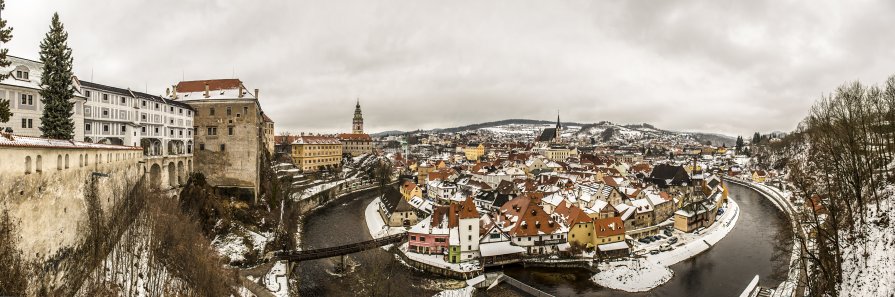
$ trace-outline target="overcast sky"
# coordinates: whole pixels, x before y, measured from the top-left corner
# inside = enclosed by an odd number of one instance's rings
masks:
[[[792,130],[817,98],[844,82],[856,80],[877,84],[895,72],[895,1],[604,1],[393,1],[119,0],[8,0],[2,15],[14,29],[9,54],[35,59],[54,10],[59,12],[68,32],[75,59],[75,72],[81,79],[158,94],[179,81],[239,77],[249,89],[259,88],[262,107],[275,120],[278,131],[349,132],[355,98],[361,98],[367,132],[437,128],[512,118],[553,119],[559,109],[564,120],[582,122],[650,123],[664,129],[745,134],[755,131]]]

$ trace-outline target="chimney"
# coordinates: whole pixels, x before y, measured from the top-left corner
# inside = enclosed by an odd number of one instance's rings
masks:
[[[205,98],[209,98],[210,97],[210,93],[209,93],[210,91],[208,83],[206,81],[205,85],[205,89],[204,96]]]
[[[259,93],[259,89],[255,88],[257,89],[254,89],[254,96],[256,100],[260,99],[258,97]]]
[[[178,96],[177,95],[177,87],[176,85],[172,85],[172,98],[176,100]]]
[[[241,83],[238,87],[238,98],[243,98],[244,93],[243,92],[243,86]]]
[[[171,94],[170,93],[171,89],[170,88],[166,88],[166,97],[170,97]]]

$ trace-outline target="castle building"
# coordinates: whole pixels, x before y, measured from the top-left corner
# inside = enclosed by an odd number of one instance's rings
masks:
[[[353,156],[359,156],[359,155],[372,153],[373,150],[372,139],[369,135],[364,133],[363,128],[363,118],[360,105],[358,100],[354,113],[352,133],[348,134],[348,133],[339,134],[338,137],[343,146],[343,153]]]
[[[187,104],[195,110],[194,119],[194,139],[196,147],[193,151],[195,170],[204,174],[208,182],[221,194],[247,199],[253,198],[257,201],[260,182],[260,169],[263,165],[261,151],[268,149],[269,144],[264,134],[265,130],[265,120],[258,97],[258,88],[254,93],[249,93],[240,79],[215,79],[213,80],[181,81],[174,88],[170,99]]]
[[[292,156],[294,164],[299,168],[305,172],[313,172],[327,170],[334,170],[340,167],[343,151],[343,146],[339,139],[331,136],[309,135],[300,135],[292,144]]]
[[[0,99],[5,99],[9,101],[9,105],[12,115],[7,123],[0,123],[0,129],[21,136],[40,137],[42,133],[40,129],[44,105],[39,94],[44,65],[41,62],[12,56],[8,56],[11,65],[0,69],[4,73],[10,73],[9,77],[0,82]],[[84,106],[86,102],[85,98],[80,92],[79,80],[73,78],[75,89],[70,100],[73,104],[72,117],[74,124],[74,140],[84,140]]]

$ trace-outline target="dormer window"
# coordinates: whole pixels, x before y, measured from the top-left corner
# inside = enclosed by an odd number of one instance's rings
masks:
[[[21,80],[29,80],[29,70],[25,67],[23,66],[18,69],[15,70],[15,78]]]

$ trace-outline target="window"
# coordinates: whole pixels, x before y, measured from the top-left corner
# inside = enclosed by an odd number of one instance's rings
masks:
[[[229,116],[233,113],[232,112],[231,107],[228,106],[226,110],[226,115]]]
[[[88,123],[86,124],[85,125],[85,130],[87,131],[91,131],[91,125],[92,124]]]
[[[215,108],[210,108],[209,113],[209,115],[213,115],[211,116],[215,115]]]
[[[158,134],[159,133],[159,129],[160,128],[156,127],[154,129],[155,134]]]
[[[232,126],[228,126],[228,135],[232,136],[233,134],[234,136],[234,127]]]
[[[89,90],[85,90],[85,96],[89,98],[91,96],[91,92]]]
[[[225,147],[226,148],[225,144],[220,144],[220,151],[225,151]]]
[[[28,101],[29,95],[25,94],[21,94],[21,104],[25,105],[29,105]]]
[[[181,108],[179,108],[178,111],[179,114],[183,114],[183,109]]]
[[[147,102],[145,100],[141,100],[141,104],[144,108],[145,107],[147,106]]]
[[[169,106],[169,111],[173,113],[174,109],[172,105],[170,108]]]
[[[146,132],[146,127],[141,127],[141,132],[145,134]]]
[[[106,117],[109,115],[109,110],[105,109],[103,111],[102,109],[102,114],[105,118]]]
[[[16,73],[16,77],[21,79],[22,77],[23,79],[23,71],[17,71]]]
[[[109,125],[103,125],[103,132],[109,132]]]
[[[27,128],[33,128],[33,119],[27,119]]]
[[[107,102],[109,98],[108,99],[108,94],[102,94],[102,100],[105,102]]]
[[[212,136],[218,135],[217,134],[217,127],[208,127],[207,130],[207,135]]]
[[[243,114],[248,114],[248,107],[243,107]]]
[[[205,145],[204,143],[200,143],[199,146],[199,150],[204,151],[205,149]]]
[[[126,132],[126,126],[122,125],[121,128],[121,132]]]
[[[155,109],[158,110],[159,109],[159,105],[157,102],[155,105]]]
[[[411,235],[411,240],[416,240],[416,236]]]
[[[126,97],[122,97],[124,96],[120,97],[120,100],[121,104],[126,104]]]
[[[25,119],[20,120],[22,121],[22,128],[27,128],[27,120]]]

